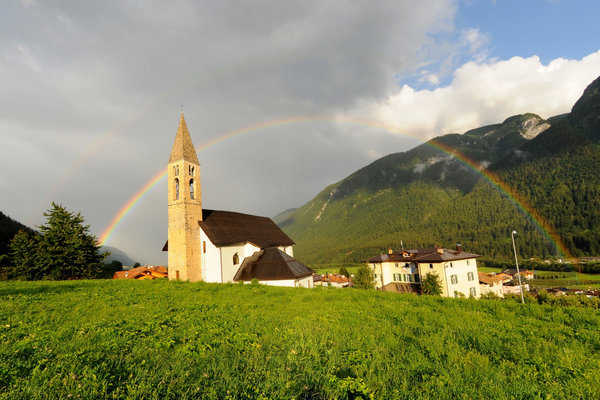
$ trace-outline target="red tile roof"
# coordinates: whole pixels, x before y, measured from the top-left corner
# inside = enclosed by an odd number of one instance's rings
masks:
[[[149,278],[151,279],[167,277],[168,273],[166,267],[162,266],[140,266],[130,270],[122,271],[116,271],[112,279],[132,279]]]
[[[505,274],[496,274],[486,273],[478,271],[479,281],[480,283],[489,284],[487,285],[493,284],[497,282],[501,282],[505,280],[505,276],[500,276]]]

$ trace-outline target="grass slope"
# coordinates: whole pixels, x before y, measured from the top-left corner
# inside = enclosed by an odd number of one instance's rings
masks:
[[[159,281],[75,281],[67,282],[0,282],[0,399],[69,398],[343,398],[463,398],[596,398],[600,380],[600,316],[595,309],[565,307],[561,308],[487,300],[447,299],[355,290],[299,289]]]

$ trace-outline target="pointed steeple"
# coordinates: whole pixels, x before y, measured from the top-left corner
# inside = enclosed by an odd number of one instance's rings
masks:
[[[169,161],[171,163],[182,159],[199,165],[199,161],[184,118],[183,111],[182,111],[179,125],[174,143],[172,149]]]

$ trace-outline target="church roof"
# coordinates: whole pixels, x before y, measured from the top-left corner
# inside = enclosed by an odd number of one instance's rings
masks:
[[[192,141],[182,111],[179,125],[170,156],[169,163],[181,160],[186,160],[199,165],[199,161]]]
[[[204,209],[202,210],[203,220],[197,222],[213,244],[219,247],[249,242],[261,248],[276,246],[290,246],[294,244],[293,240],[286,235],[270,218],[234,212]],[[168,252],[168,240],[162,250]]]
[[[199,225],[209,238],[211,242],[217,246],[223,246],[236,244],[250,242],[262,248],[274,246],[287,246],[295,244],[270,218],[226,211],[212,210],[202,209],[203,220],[199,221]]]
[[[249,281],[253,279],[258,279],[259,281],[297,279],[310,276],[315,272],[312,269],[275,247],[269,247],[253,254],[245,259],[233,279],[235,281]]]

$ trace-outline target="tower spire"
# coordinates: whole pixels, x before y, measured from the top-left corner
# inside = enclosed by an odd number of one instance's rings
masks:
[[[199,165],[199,162],[196,152],[187,127],[183,112],[182,110],[178,129],[169,159],[169,163],[181,160],[189,161]]]

